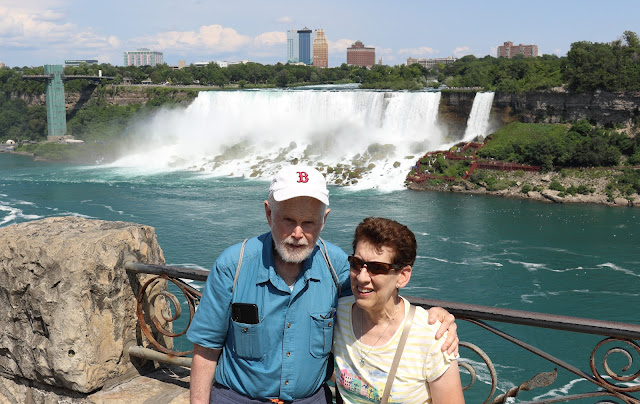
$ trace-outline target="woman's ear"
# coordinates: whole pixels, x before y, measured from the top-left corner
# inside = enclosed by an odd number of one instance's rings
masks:
[[[412,266],[410,265],[406,265],[399,270],[399,275],[396,282],[398,286],[398,288],[401,288],[407,285],[410,279],[412,270]]]

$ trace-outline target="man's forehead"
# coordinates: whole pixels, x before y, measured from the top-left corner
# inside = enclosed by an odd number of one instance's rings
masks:
[[[316,214],[323,214],[325,205],[317,199],[310,197],[296,197],[281,201],[276,202],[276,210],[284,212],[290,212],[297,211],[301,213]]]

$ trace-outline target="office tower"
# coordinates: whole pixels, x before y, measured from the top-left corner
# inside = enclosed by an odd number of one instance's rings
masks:
[[[136,51],[124,51],[124,64],[127,66],[155,66],[163,63],[163,52],[152,51],[147,48],[140,48]]]
[[[301,30],[297,31],[298,35],[299,45],[299,61],[309,65],[312,63],[312,59],[311,36],[312,31],[306,27]]]
[[[347,48],[347,65],[355,65],[370,68],[375,64],[375,48],[365,47],[361,41],[356,41],[351,47]]]
[[[299,62],[299,38],[297,30],[289,30],[287,33],[287,63],[295,63]]]
[[[328,43],[324,33],[324,29],[315,29],[315,36],[313,42],[313,57],[312,55],[313,66],[328,68]]]

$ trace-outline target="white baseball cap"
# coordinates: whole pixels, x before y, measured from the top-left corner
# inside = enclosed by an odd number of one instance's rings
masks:
[[[319,171],[310,166],[292,165],[281,169],[272,180],[269,190],[275,200],[280,201],[287,200],[292,198],[305,196],[314,198],[329,206],[329,191],[326,186],[325,178]]]

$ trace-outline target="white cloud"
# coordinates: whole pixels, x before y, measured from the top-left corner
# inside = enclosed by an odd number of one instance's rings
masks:
[[[74,25],[67,23],[61,24],[50,21],[52,13],[46,11],[38,13],[29,13],[28,11],[18,8],[0,7],[0,37],[4,45],[17,46],[15,47],[25,46],[36,41],[51,42],[55,42],[62,39],[73,31]]]
[[[152,48],[155,50],[166,52],[172,50],[195,50],[199,48],[203,48],[211,52],[232,52],[246,46],[252,42],[252,38],[248,36],[240,34],[232,28],[225,28],[219,25],[209,25],[200,27],[199,31],[170,31],[132,39],[130,42],[138,46]]]
[[[275,20],[277,23],[288,24],[293,23],[293,19],[287,16],[283,16]]]
[[[453,56],[456,57],[461,57],[470,54],[470,48],[467,46],[459,46],[461,47],[456,47],[453,52]],[[492,51],[495,56],[497,49],[497,48],[493,48]]]
[[[119,40],[114,36],[108,37],[97,34],[90,29],[82,30],[75,25],[64,21],[66,16],[63,12],[48,7],[60,6],[63,2],[44,0],[24,0],[18,1],[6,0],[0,8],[0,48],[6,51],[11,48],[22,50],[28,49],[32,54],[36,54],[46,62],[58,61],[62,59],[79,58],[79,57],[94,58],[98,55],[114,51],[119,45]],[[105,59],[99,59],[102,63]]]
[[[120,46],[120,41],[117,37],[113,36],[110,36],[107,40],[110,45],[114,48],[119,48]]]
[[[271,47],[276,46],[285,45],[287,40],[286,33],[274,31],[275,32],[269,32],[263,33],[255,37],[253,42],[255,46],[260,47]]]
[[[346,39],[340,39],[336,41],[334,41],[328,40],[328,50],[330,55],[333,53],[337,54],[342,53],[344,54],[346,59],[346,49],[352,45],[355,41],[356,40]]]
[[[413,48],[407,48],[398,50],[398,54],[401,55],[407,55],[411,57],[416,57],[414,58],[421,57],[431,56],[435,53],[438,53],[433,48],[422,46],[423,47]]]

